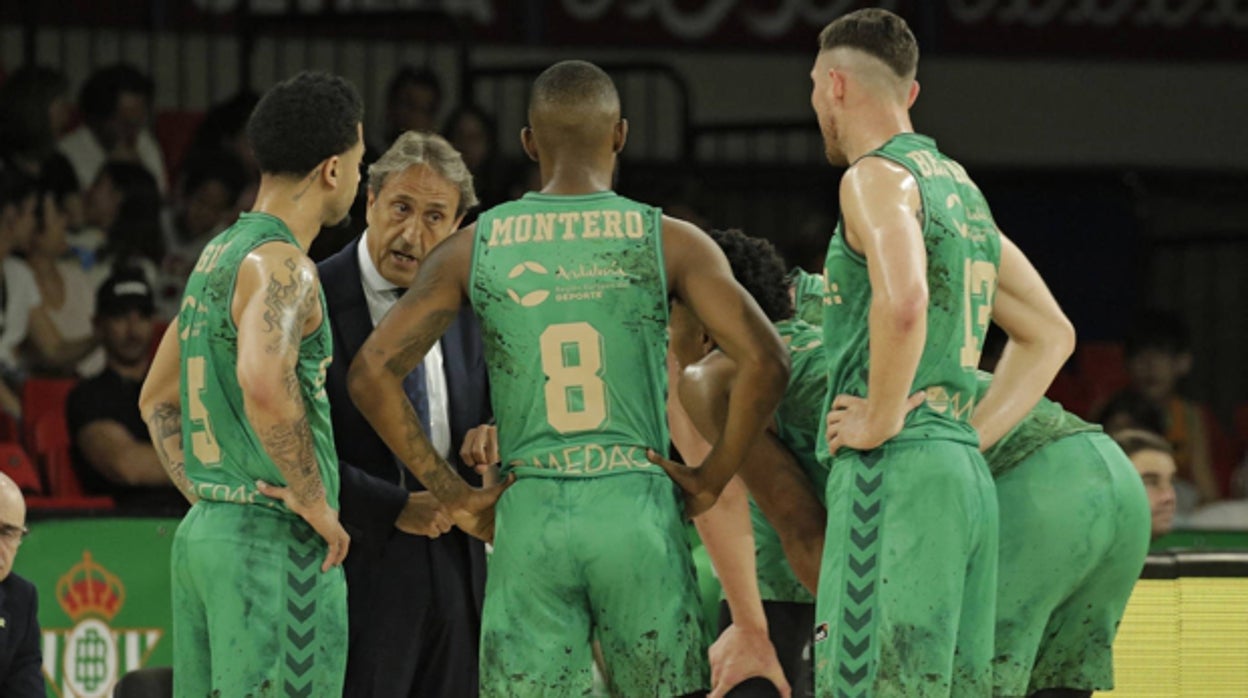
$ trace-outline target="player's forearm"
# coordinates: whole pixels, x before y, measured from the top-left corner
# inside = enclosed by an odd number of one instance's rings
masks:
[[[1018,341],[1011,337],[995,369],[991,386],[975,409],[970,423],[979,434],[982,449],[987,449],[998,441],[1038,403],[1064,363],[1074,350],[1074,332],[1067,322],[1064,327],[1057,323],[1049,333],[1041,335],[1034,341]]]
[[[154,449],[161,465],[172,482],[192,504],[199,500],[186,473],[182,436],[182,412],[178,403],[174,401],[158,401],[145,406],[143,413],[144,420],[147,425]]]
[[[406,466],[428,491],[448,506],[453,506],[467,495],[470,486],[433,446],[410,402],[401,387],[402,375],[396,370],[377,365],[361,352],[353,362],[348,374],[348,390],[353,402],[387,446]]]
[[[315,444],[299,387],[298,379],[293,366],[282,367],[280,377],[272,374],[263,377],[252,375],[249,380],[239,380],[243,391],[244,412],[263,449],[280,474],[301,507],[317,506],[327,502],[325,489],[316,457]]]
[[[869,369],[867,403],[867,419],[877,432],[886,432],[905,416],[907,400],[913,389],[924,387],[913,385],[926,338],[927,326],[927,295],[925,289],[917,288],[895,296],[879,292],[873,298],[869,314]]]
[[[714,507],[693,519],[721,583],[734,623],[744,628],[766,632],[767,623],[758,586],[755,556],[755,545],[745,488],[735,477],[725,488]]]
[[[798,578],[812,593],[816,593],[826,528],[826,510],[820,501],[812,483],[797,463],[792,454],[774,435],[769,432],[763,435],[740,471],[740,477],[757,505],[779,536],[787,560]]]

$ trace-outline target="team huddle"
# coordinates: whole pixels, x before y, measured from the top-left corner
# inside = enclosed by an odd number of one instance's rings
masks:
[[[357,194],[364,151],[361,98],[342,78],[306,72],[272,88],[258,104],[247,127],[263,172],[256,207],[205,247],[144,385],[140,406],[163,464],[193,507],[178,529],[172,554],[176,696],[342,696],[348,656],[348,578],[340,565],[360,544],[339,522],[340,468],[330,402],[349,400],[424,491],[412,504],[429,536],[451,527],[493,544],[479,623],[479,695],[526,697],[587,695],[598,664],[612,696],[760,695],[1084,697],[1113,687],[1112,642],[1149,543],[1149,508],[1139,476],[1111,439],[1042,396],[1074,347],[1074,330],[1031,263],[995,225],[986,200],[963,168],[910,126],[919,48],[904,20],[884,10],[861,10],[837,19],[820,33],[811,97],[830,163],[847,167],[838,193],[841,216],[821,276],[789,275],[770,244],[737,231],[705,231],[611,190],[628,129],[610,76],[583,60],[556,63],[534,81],[522,145],[541,170],[542,190],[496,207],[417,254],[393,256],[414,278],[343,367],[347,396],[325,390],[335,349],[325,291],[306,251],[322,226],[340,222]],[[463,322],[479,323],[493,424],[474,431],[492,444],[464,462],[487,474],[482,482],[449,462],[437,422],[409,388],[409,379]],[[685,524],[692,516],[724,588],[721,635],[706,655],[697,586]],[[993,374],[978,371],[985,335],[993,322],[1009,336]],[[464,212],[451,210],[437,224],[457,226]]]

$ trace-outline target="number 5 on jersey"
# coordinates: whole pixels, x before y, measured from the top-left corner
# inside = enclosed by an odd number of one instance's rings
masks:
[[[605,422],[607,415],[606,387],[601,377],[603,371],[602,358],[602,335],[587,322],[552,324],[540,335],[542,369],[547,379],[544,390],[548,423],[559,433],[581,432],[598,428]]]
[[[191,426],[191,450],[196,459],[204,466],[210,468],[218,466],[221,459],[220,449],[211,425],[208,412],[203,402],[202,392],[205,388],[205,358],[201,356],[193,356],[187,358],[187,389]]]

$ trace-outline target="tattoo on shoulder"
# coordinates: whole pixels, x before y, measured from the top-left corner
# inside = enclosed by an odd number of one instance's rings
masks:
[[[263,317],[266,333],[277,333],[267,346],[266,351],[271,354],[280,352],[284,346],[287,348],[296,343],[301,335],[304,315],[309,307],[307,287],[304,271],[294,257],[289,257],[283,261],[286,272],[284,280],[280,273],[272,273],[265,291],[265,303],[266,309]]]

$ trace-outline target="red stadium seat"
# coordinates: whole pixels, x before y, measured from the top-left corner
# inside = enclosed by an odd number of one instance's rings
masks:
[[[22,492],[30,494],[42,494],[44,490],[42,479],[37,468],[34,463],[22,447],[15,443],[1,443],[0,448],[0,471],[9,476],[18,486]]]
[[[47,476],[50,493],[56,496],[78,496],[82,494],[82,488],[72,467],[70,452],[70,439],[64,415],[45,414],[34,425],[31,451],[42,465]]]
[[[24,383],[22,393],[23,441],[28,451],[38,458],[39,452],[34,443],[34,429],[45,414],[56,414],[63,424],[65,417],[65,406],[68,395],[76,383],[76,378],[30,378]]]
[[[1130,380],[1126,370],[1124,346],[1119,342],[1088,341],[1080,343],[1076,353],[1076,360],[1080,379],[1085,387],[1088,408],[1099,409],[1114,395],[1128,386]]]
[[[181,110],[162,110],[155,115],[153,132],[164,155],[171,187],[176,183],[182,162],[190,147],[193,138],[204,116],[201,111]]]

